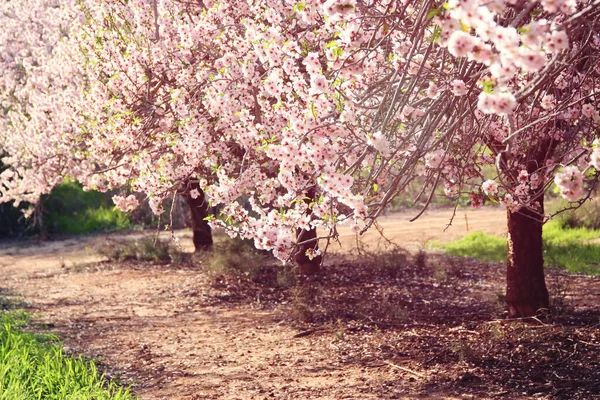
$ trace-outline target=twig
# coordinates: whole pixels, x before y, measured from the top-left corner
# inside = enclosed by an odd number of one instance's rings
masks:
[[[543,322],[538,318],[534,316],[533,316],[528,317],[511,318],[503,319],[499,319],[487,321],[487,323],[501,323],[515,321],[522,321],[531,319],[539,323],[543,326],[552,326],[549,324],[547,324]]]
[[[426,375],[424,375],[409,369],[395,364],[387,361],[384,361],[384,363],[388,365],[401,370],[409,373],[418,377],[422,378],[426,378]]]
[[[578,342],[588,345],[598,347],[600,347],[600,344],[593,343],[585,341],[578,339],[577,338]]]
[[[318,330],[316,329],[310,329],[299,332],[292,337],[292,338],[297,339],[295,338],[300,338],[308,336],[312,334]]]

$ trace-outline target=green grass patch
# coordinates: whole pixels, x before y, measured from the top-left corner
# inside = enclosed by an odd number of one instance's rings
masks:
[[[592,230],[584,228],[563,228],[559,222],[551,221],[543,227],[544,254],[546,266],[562,268],[573,273],[582,273],[594,275],[600,274],[600,243],[589,243],[594,239],[600,238],[600,230]],[[446,253],[459,256],[476,258],[483,261],[506,261],[506,238],[490,235],[480,232],[473,232],[458,240],[446,243],[433,242],[429,245],[435,248],[443,249]]]
[[[545,242],[560,245],[568,244],[600,238],[600,230],[588,229],[584,227],[576,228],[562,227],[559,222],[554,220],[545,224],[543,228],[543,238]]]
[[[57,344],[58,338],[51,334],[40,334],[27,332],[22,329],[29,323],[28,315],[19,311],[0,311],[0,400],[27,400],[32,399],[61,400],[69,399],[78,400],[102,400],[106,399],[123,400],[131,400],[135,398],[130,392],[105,379],[97,370],[94,362],[85,360],[81,358],[72,358],[65,355],[61,345]]]
[[[480,260],[489,262],[506,260],[507,248],[506,238],[486,234],[482,232],[473,232],[460,239],[448,243],[434,242],[430,243],[431,247],[443,249],[446,253],[458,256],[476,258]]]

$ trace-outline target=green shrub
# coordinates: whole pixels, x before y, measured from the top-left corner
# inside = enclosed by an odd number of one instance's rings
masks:
[[[561,228],[585,228],[595,230],[600,229],[600,197],[596,197],[585,202],[582,206],[577,209],[564,211],[556,215],[553,220],[556,221]],[[556,211],[568,208],[570,203],[564,199],[556,199],[549,203],[546,208],[550,214],[554,214]]]
[[[29,322],[29,318],[24,312],[0,312],[0,400],[56,399],[99,400],[109,399],[118,400],[131,400],[135,399],[127,390],[119,387],[112,382],[107,381],[97,370],[93,361],[87,361],[81,358],[73,358],[65,356],[62,346],[55,344],[59,338],[51,334],[37,334],[21,331]]]
[[[53,189],[51,193],[42,199],[45,225],[49,232],[77,234],[101,231],[121,230],[131,227],[128,215],[114,207],[109,194],[92,191],[84,191],[78,182],[66,181]]]

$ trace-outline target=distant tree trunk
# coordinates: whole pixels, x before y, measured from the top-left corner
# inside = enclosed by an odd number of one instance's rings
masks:
[[[319,273],[322,260],[321,254],[311,259],[306,255],[306,251],[310,249],[318,250],[318,241],[316,240],[299,246],[298,252],[295,257],[295,261],[299,269],[300,274],[305,275],[315,275]],[[297,229],[296,232],[297,242],[303,242],[317,238],[317,231],[315,227],[309,230],[301,229]],[[316,192],[314,187],[307,192],[307,197],[304,201],[308,204],[315,200]],[[307,210],[308,215],[312,213],[312,210]]]
[[[35,207],[33,214],[34,221],[34,225],[38,227],[40,234],[40,239],[43,241],[47,241],[49,238],[48,231],[44,222],[44,215],[45,211],[43,201],[43,197],[40,197]]]
[[[204,193],[200,187],[198,181],[190,181],[188,184],[184,195],[191,212],[192,219],[193,241],[196,252],[208,250],[212,250],[213,242],[211,228],[205,219],[209,214],[209,205]],[[194,199],[189,192],[195,189],[199,191],[199,195]]]
[[[507,210],[508,218],[507,285],[506,296],[506,301],[510,318],[534,316],[538,310],[549,307],[549,297],[545,282],[542,237],[542,223],[539,219],[539,215],[528,209],[523,209],[513,213]],[[539,202],[543,205],[543,197]]]

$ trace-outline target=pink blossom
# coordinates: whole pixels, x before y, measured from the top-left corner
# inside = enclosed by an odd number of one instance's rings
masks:
[[[518,182],[522,184],[525,184],[529,182],[529,173],[525,170],[521,170],[517,178]]]
[[[546,110],[551,110],[555,108],[556,104],[556,103],[555,99],[553,95],[546,95],[542,98],[541,103],[541,107]]]
[[[389,155],[391,147],[390,143],[386,137],[379,131],[369,136],[367,140],[367,144],[373,147],[378,151],[384,155]]]
[[[515,60],[518,66],[520,66],[524,71],[529,72],[535,72],[541,69],[546,64],[547,58],[543,52],[530,49],[524,47],[520,47],[518,56]]]
[[[468,91],[464,81],[458,79],[456,79],[451,82],[452,87],[452,93],[456,96],[461,96],[466,95]]]
[[[350,14],[354,11],[356,4],[356,0],[327,0],[323,5],[324,14],[331,18],[340,15],[344,16]]]
[[[426,91],[426,94],[428,98],[434,99],[438,97],[439,95],[439,89],[437,85],[433,82],[429,82],[429,85]]]
[[[519,206],[518,202],[514,200],[512,195],[507,193],[504,197],[500,198],[500,203],[504,205],[506,208],[512,212],[514,212],[518,211],[519,207]]]
[[[476,209],[481,208],[483,204],[483,200],[482,196],[478,193],[474,192],[471,192],[469,196],[469,200],[470,202],[472,207]]]
[[[487,196],[491,197],[496,196],[498,193],[498,187],[497,183],[493,180],[486,180],[482,185],[482,189]]]
[[[489,114],[508,115],[512,113],[516,106],[516,98],[510,93],[487,93],[483,92],[479,95],[478,102],[478,109],[484,113]]]
[[[133,210],[138,207],[139,203],[138,199],[134,195],[130,195],[126,197],[116,195],[112,197],[112,199],[118,209],[125,212]]]
[[[448,41],[448,51],[456,57],[465,57],[473,48],[473,37],[468,33],[461,31],[455,31],[450,37]]]
[[[425,163],[427,167],[434,169],[440,168],[444,158],[445,152],[444,150],[437,150],[427,153],[425,156]]]
[[[190,197],[193,199],[197,199],[200,195],[200,193],[198,189],[192,189],[190,192]]]
[[[570,201],[577,201],[583,194],[583,175],[577,167],[573,166],[565,166],[561,172],[556,174],[554,181],[560,191],[561,195]]]
[[[595,148],[592,152],[590,156],[590,158],[589,165],[593,167],[598,171],[600,171],[600,148]]]
[[[589,118],[593,118],[592,117],[595,112],[597,115],[597,111],[596,111],[594,106],[588,103],[583,105],[581,111],[583,115]]]
[[[553,53],[558,53],[569,48],[569,42],[568,37],[565,31],[553,31],[548,38],[547,42],[547,46],[549,50]]]
[[[322,254],[320,249],[310,248],[308,249],[307,249],[305,253],[309,260],[313,260],[316,257]]]

